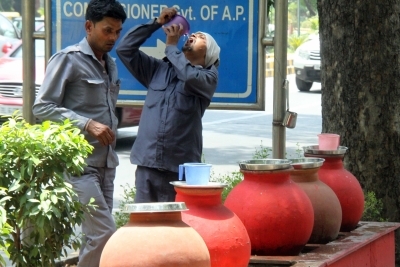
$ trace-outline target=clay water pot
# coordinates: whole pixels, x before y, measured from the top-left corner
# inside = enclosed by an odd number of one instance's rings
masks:
[[[364,209],[364,195],[360,184],[354,175],[344,168],[343,163],[344,154],[346,153],[348,147],[339,146],[338,150],[319,150],[317,146],[304,147],[304,157],[314,157],[323,158],[325,161],[318,171],[319,179],[330,187],[334,191],[338,198],[342,209],[342,221],[340,231],[346,232],[354,230],[361,219]]]
[[[191,227],[182,221],[181,212],[187,210],[185,203],[167,202],[162,202],[158,203],[150,203],[130,204],[125,206],[125,212],[130,212],[130,218],[129,222],[114,233],[106,244],[101,255],[100,267],[141,267],[145,266],[158,267],[199,267],[210,266],[210,257],[206,244],[199,234]]]
[[[185,202],[188,210],[182,212],[182,220],[197,231],[203,238],[208,248],[212,267],[247,267],[251,256],[251,249],[250,240],[246,229],[240,219],[230,210],[222,204],[222,194],[225,184],[209,182],[208,185],[188,185],[184,182],[172,182],[177,193],[176,198],[176,202]]]
[[[314,212],[314,224],[312,233],[308,243],[320,244],[327,243],[336,239],[340,230],[342,219],[342,212],[340,203],[338,198],[332,189],[326,184],[319,180],[318,171],[325,160],[321,158],[306,158],[288,159],[292,162],[291,164],[294,168],[290,174],[290,178],[303,189],[309,198],[312,204]]]
[[[244,180],[237,185],[233,189],[226,198],[225,205],[239,217],[245,226],[250,237],[252,254],[256,255],[275,256],[283,256],[298,255],[304,247],[311,236],[314,220],[314,214],[311,202],[303,190],[295,183],[291,180],[289,176],[293,168],[290,165],[290,160],[271,159],[269,160],[250,160],[239,163],[241,171],[244,175]]]

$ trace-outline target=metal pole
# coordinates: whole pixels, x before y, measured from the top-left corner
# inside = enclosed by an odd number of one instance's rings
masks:
[[[300,36],[300,0],[297,0],[297,16],[298,32],[298,36]]]
[[[34,21],[35,1],[29,0],[22,0],[22,33],[23,65],[23,117],[28,123],[33,124],[35,123],[35,118],[32,112],[32,106],[34,102],[35,96],[35,46],[33,36],[35,22]]]
[[[51,13],[52,5],[52,0],[45,0],[45,63],[47,67],[47,63],[50,58],[52,54],[52,40],[51,36],[52,32],[52,11]]]
[[[287,45],[288,13],[288,0],[277,0],[275,3],[275,32],[274,55],[274,92],[273,101],[274,99],[273,108],[273,123],[272,140],[273,144],[272,149],[272,157],[281,159],[285,158],[286,129],[282,124],[284,118],[286,105],[286,95],[283,84],[286,79],[287,59]]]
[[[259,107],[263,110],[265,110],[265,89],[266,91],[265,84],[265,64],[266,50],[263,41],[266,36],[266,32],[267,14],[266,12],[260,12],[260,15],[258,27],[258,35],[259,37],[257,49],[258,49],[257,53],[258,57],[258,71],[257,75],[258,85],[257,84],[259,95],[256,97],[258,98],[257,102],[260,103]],[[259,1],[259,10],[266,10],[266,1]]]

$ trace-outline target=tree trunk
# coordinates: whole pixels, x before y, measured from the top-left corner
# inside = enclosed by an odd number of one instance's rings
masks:
[[[318,0],[318,7],[320,23],[322,97],[322,132],[337,133],[341,135],[341,145],[349,147],[344,160],[345,168],[355,175],[365,191],[374,191],[377,197],[384,202],[384,216],[390,221],[400,221],[400,152],[399,134],[400,130],[400,20],[400,0],[387,0],[383,1],[369,0],[359,1],[337,0]],[[400,236],[397,232],[396,244],[400,245]],[[399,262],[399,254],[396,250],[396,262]]]
[[[309,0],[304,0],[305,5],[309,12],[309,17],[312,17],[316,15],[316,14],[312,5],[311,1]]]

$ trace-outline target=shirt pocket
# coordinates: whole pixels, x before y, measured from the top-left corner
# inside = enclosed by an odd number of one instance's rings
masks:
[[[166,89],[169,85],[165,82],[160,82],[156,81],[150,83],[148,89],[147,96],[145,102],[146,107],[151,108],[152,108],[158,104],[159,104],[163,103]]]
[[[76,90],[77,97],[78,96],[79,96],[83,99],[88,100],[87,103],[91,103],[94,105],[100,103],[105,100],[106,87],[105,83],[103,79],[93,78],[82,78],[81,80],[82,86],[81,90]]]
[[[187,94],[185,91],[181,90],[176,90],[174,96],[174,106],[173,104],[174,109],[182,113],[186,114],[190,114],[194,112],[196,110],[198,98],[192,95]]]

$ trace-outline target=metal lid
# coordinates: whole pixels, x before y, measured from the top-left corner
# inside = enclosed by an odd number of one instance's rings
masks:
[[[223,188],[227,186],[227,184],[214,182],[208,182],[208,184],[206,185],[187,185],[186,182],[182,181],[174,181],[169,183],[175,187],[182,188]]]
[[[322,166],[322,165],[325,160],[326,159],[321,158],[305,157],[303,158],[288,159],[292,162],[291,165],[292,165],[294,169],[301,169],[316,168]]]
[[[155,212],[177,212],[184,211],[188,210],[185,203],[183,202],[154,202],[150,203],[145,203],[127,204],[125,205],[123,210],[121,211],[124,213],[134,213]]]
[[[255,160],[250,160],[238,162],[241,169],[246,170],[254,170],[258,171],[271,170],[276,170],[287,169],[291,167],[290,162],[291,164],[290,160],[278,159],[259,159]]]
[[[337,150],[320,150],[318,145],[312,145],[314,146],[309,146],[303,147],[305,153],[311,154],[328,155],[340,155],[345,154],[348,148],[344,146],[339,146]]]

